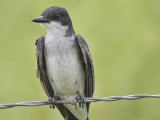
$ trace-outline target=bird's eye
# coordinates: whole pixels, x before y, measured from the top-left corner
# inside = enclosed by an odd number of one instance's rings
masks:
[[[55,14],[55,16],[53,16],[57,19],[61,16],[59,14]]]

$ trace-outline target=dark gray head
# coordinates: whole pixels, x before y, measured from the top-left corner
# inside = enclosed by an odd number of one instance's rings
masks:
[[[32,22],[41,23],[43,27],[47,29],[47,30],[51,29],[55,29],[59,27],[58,26],[54,24],[56,23],[63,27],[64,25],[64,27],[68,27],[68,28],[66,32],[67,36],[74,34],[75,34],[74,31],[74,30],[72,26],[72,22],[70,18],[68,13],[65,8],[60,7],[56,6],[52,6],[54,7],[50,7],[45,10],[41,15],[40,17],[37,17],[32,20]],[[50,25],[53,24],[55,25]],[[53,28],[54,27],[56,28]]]

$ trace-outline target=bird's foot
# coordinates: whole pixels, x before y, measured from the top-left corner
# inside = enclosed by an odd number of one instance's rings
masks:
[[[77,94],[76,98],[75,98],[78,103],[79,101],[79,107],[82,108],[80,107],[84,108],[84,104],[87,103],[85,101],[85,97],[80,94],[80,92],[77,92]]]
[[[55,98],[53,97],[49,98],[48,97],[48,102],[50,106],[50,108],[56,109],[55,108],[55,106],[53,102],[55,102]]]

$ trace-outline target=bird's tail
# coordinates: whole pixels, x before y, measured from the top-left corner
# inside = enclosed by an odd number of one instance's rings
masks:
[[[66,120],[78,120],[66,107],[65,108],[63,104],[57,104],[56,106],[64,118]]]
[[[63,104],[57,104],[56,106],[62,115],[65,120],[79,120],[79,119],[75,117],[72,113],[72,112],[69,111],[69,108],[68,110],[66,106],[65,108]],[[86,120],[89,120],[88,116]]]

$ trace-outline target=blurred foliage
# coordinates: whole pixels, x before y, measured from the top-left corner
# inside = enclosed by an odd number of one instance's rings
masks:
[[[30,101],[47,100],[47,98],[43,92],[40,85],[39,80],[36,80],[35,73],[35,68],[36,62],[34,41],[39,37],[46,34],[46,32],[39,24],[31,23],[31,19],[40,15],[43,10],[51,6],[61,6],[67,9],[71,17],[75,31],[83,36],[87,41],[90,47],[94,62],[96,79],[96,86],[95,97],[100,97],[135,94],[156,94],[160,93],[160,11],[160,0],[33,0],[0,0],[0,12],[1,16],[0,23],[0,78],[1,82],[0,87],[0,103],[13,103],[23,101]],[[91,120],[159,120],[160,103],[160,99],[144,99],[142,100],[109,102],[99,102],[91,104],[91,107],[89,116]],[[49,106],[42,106],[40,107],[19,107],[0,110],[0,120],[58,120],[63,119],[57,109],[55,110],[49,109]]]

